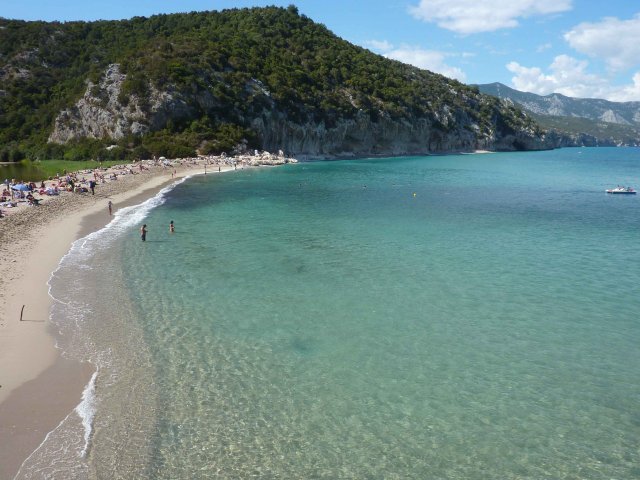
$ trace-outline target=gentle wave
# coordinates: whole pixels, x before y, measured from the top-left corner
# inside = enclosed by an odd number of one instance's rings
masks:
[[[87,248],[101,246],[105,241],[109,242],[113,240],[114,235],[121,235],[128,231],[129,228],[140,223],[149,213],[153,209],[163,204],[166,200],[166,194],[190,177],[184,177],[159,191],[156,195],[137,205],[122,208],[115,212],[113,220],[103,228],[91,233],[84,237],[74,242],[70,250],[62,259],[58,268],[62,268],[63,264],[68,258],[73,257]]]
[[[82,424],[84,428],[84,446],[81,453],[81,457],[86,457],[89,449],[91,436],[93,427],[93,420],[96,410],[96,382],[98,374],[97,370],[92,376],[89,382],[83,391],[81,403],[75,408],[75,410],[82,420]]]
[[[108,371],[112,366],[112,351],[94,351],[92,341],[88,338],[70,338],[82,336],[84,323],[94,308],[89,301],[84,301],[77,293],[82,286],[82,281],[78,278],[77,271],[92,271],[91,260],[95,254],[111,245],[119,238],[126,234],[146,217],[150,211],[164,203],[166,194],[190,177],[185,177],[160,190],[156,195],[139,204],[119,209],[108,224],[101,229],[91,233],[73,242],[69,250],[62,258],[47,282],[49,295],[54,303],[49,320],[58,330],[59,335],[56,341],[56,347],[60,349],[63,356],[93,364],[96,369],[83,391],[81,401],[70,414],[45,436],[44,440],[25,460],[15,478],[30,478],[34,475],[41,475],[54,470],[70,472],[84,471],[86,467],[78,463],[78,457],[86,459],[89,453],[99,401],[96,388],[99,371]]]
[[[113,242],[115,238],[127,232],[129,228],[140,223],[153,209],[163,204],[166,200],[166,194],[191,176],[187,176],[162,189],[154,196],[139,204],[122,208],[115,213],[113,220],[102,228],[83,237],[73,242],[69,250],[62,258],[57,267],[52,273],[47,283],[49,295],[54,302],[67,304],[52,294],[52,284],[58,272],[71,264],[79,268],[85,268],[87,259],[93,254],[95,248],[103,247],[108,243]]]

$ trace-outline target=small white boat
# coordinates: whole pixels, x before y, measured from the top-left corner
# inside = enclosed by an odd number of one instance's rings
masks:
[[[615,194],[636,194],[636,191],[631,187],[618,186],[614,188],[606,190],[606,193]]]

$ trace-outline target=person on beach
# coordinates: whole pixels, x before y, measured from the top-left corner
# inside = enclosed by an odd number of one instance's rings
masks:
[[[109,215],[112,215],[112,202],[110,201],[108,201],[108,207]]]
[[[169,231],[170,233],[174,233],[175,231],[174,222],[175,221],[171,220],[169,226]]]
[[[145,224],[141,227],[140,231],[141,235],[141,239],[144,243],[146,241],[147,225]]]

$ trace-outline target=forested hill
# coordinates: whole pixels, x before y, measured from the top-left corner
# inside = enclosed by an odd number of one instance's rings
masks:
[[[343,40],[291,7],[285,9],[272,7],[139,17],[124,21],[49,23],[0,19],[0,161],[27,158],[141,158],[227,152],[240,148],[283,149],[289,154],[316,157],[382,154],[386,155],[484,149],[506,150],[552,148],[557,142],[518,109],[456,81],[385,58]]]

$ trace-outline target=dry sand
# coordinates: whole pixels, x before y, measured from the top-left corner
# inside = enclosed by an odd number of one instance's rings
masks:
[[[39,206],[17,208],[7,217],[0,219],[0,362],[0,479],[13,478],[22,463],[40,444],[48,432],[52,430],[80,403],[82,391],[93,373],[91,365],[83,365],[64,359],[54,345],[55,339],[49,320],[50,299],[47,283],[52,273],[75,240],[109,223],[108,200],[112,201],[114,211],[130,204],[138,204],[178,178],[194,174],[204,173],[204,161],[196,162],[175,163],[171,168],[149,165],[148,169],[136,175],[125,175],[114,181],[96,186],[96,195],[67,193],[49,199]],[[207,173],[218,173],[218,165],[207,165]],[[235,169],[227,163],[221,166],[222,172]]]

